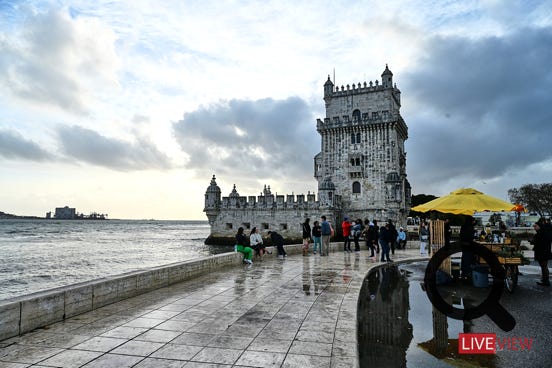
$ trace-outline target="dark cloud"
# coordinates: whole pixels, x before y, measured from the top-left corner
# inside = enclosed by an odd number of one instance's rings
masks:
[[[91,130],[76,126],[67,127],[63,126],[58,129],[58,133],[63,153],[74,159],[114,169],[125,170],[162,169],[167,169],[172,166],[169,158],[163,153],[158,150],[152,143],[145,139],[138,138],[136,142],[132,143],[116,139],[105,137]]]
[[[18,133],[10,130],[0,130],[0,156],[10,159],[22,159],[34,161],[46,161],[51,160],[54,158],[52,154],[42,148],[35,142],[26,139]]]
[[[426,49],[427,54],[416,69],[410,71],[400,78],[404,104],[403,113],[411,131],[407,147],[409,158],[408,171],[414,182],[421,186],[417,191],[423,191],[425,187],[459,177],[471,176],[483,179],[500,177],[509,171],[523,168],[532,163],[543,161],[552,157],[552,146],[549,140],[552,135],[552,69],[549,62],[552,58],[552,28],[539,28],[535,29],[524,29],[499,37],[472,39],[457,37],[442,37],[430,39]]]
[[[293,97],[285,100],[264,99],[255,101],[247,100],[232,100],[201,108],[184,115],[183,119],[173,124],[174,132],[180,146],[190,157],[187,166],[196,170],[198,174],[206,177],[213,173],[245,179],[280,178],[286,176],[302,179],[312,178],[313,156],[319,151],[320,139],[315,129],[315,122],[308,104],[300,98]]]

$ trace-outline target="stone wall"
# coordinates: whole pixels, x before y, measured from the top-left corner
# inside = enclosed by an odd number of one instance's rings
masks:
[[[340,213],[332,210],[322,211],[318,209],[301,208],[255,209],[244,208],[224,209],[218,215],[211,227],[211,235],[205,240],[206,244],[235,245],[235,236],[239,227],[244,227],[246,236],[248,237],[252,228],[257,227],[263,237],[265,244],[271,245],[270,239],[267,233],[270,230],[275,231],[284,237],[286,244],[291,244],[300,243],[302,239],[302,225],[306,218],[310,218],[311,228],[314,221],[321,221],[320,216],[324,215],[335,225],[340,217]]]

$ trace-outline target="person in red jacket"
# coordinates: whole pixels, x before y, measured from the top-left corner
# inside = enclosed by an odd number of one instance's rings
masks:
[[[342,223],[342,229],[344,240],[344,252],[352,252],[351,247],[351,224],[348,217],[346,215]]]

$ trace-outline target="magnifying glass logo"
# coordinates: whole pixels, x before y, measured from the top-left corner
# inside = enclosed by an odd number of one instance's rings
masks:
[[[468,245],[464,245],[463,251],[471,251],[486,261],[490,268],[490,272],[493,277],[493,283],[490,292],[485,300],[480,304],[472,308],[460,309],[453,306],[445,301],[439,292],[437,286],[437,272],[442,262],[455,253],[463,252],[460,243],[451,243],[450,247],[443,247],[433,255],[426,269],[424,280],[425,290],[432,304],[442,313],[451,318],[459,320],[470,320],[475,319],[487,314],[494,323],[504,331],[510,331],[515,327],[516,322],[512,315],[501,305],[498,303],[503,291],[506,274],[503,267],[494,253],[482,245],[475,243]]]

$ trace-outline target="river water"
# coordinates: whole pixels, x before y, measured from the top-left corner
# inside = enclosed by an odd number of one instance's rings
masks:
[[[209,234],[209,224],[204,221],[167,221],[125,220],[27,220],[12,219],[0,221],[0,300],[24,295],[52,288],[142,269],[203,257],[233,249],[225,247],[211,247],[204,244],[204,240]]]

